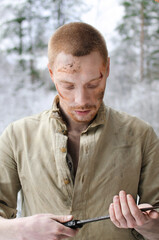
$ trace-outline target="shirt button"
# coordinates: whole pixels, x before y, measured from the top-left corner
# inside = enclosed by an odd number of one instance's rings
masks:
[[[62,135],[67,135],[67,130],[63,129],[59,129],[58,132],[64,134]]]
[[[66,153],[67,149],[63,147],[62,146],[61,151],[62,153]]]
[[[64,181],[65,185],[69,184],[70,182],[71,181],[67,178],[65,178]]]
[[[67,130],[63,129],[62,132],[64,135],[67,135]]]

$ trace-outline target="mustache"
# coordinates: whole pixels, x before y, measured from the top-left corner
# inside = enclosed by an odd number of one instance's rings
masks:
[[[86,104],[82,106],[74,105],[75,106],[70,106],[70,109],[73,110],[89,110],[96,109],[96,105],[92,105]]]

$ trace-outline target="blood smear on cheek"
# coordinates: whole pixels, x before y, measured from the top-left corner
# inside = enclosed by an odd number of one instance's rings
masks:
[[[97,98],[99,100],[103,100],[104,95],[104,91],[102,89],[102,91],[98,93]]]
[[[67,98],[61,94],[61,92],[59,90],[57,84],[56,86],[57,91],[59,95],[59,96],[65,100],[68,100],[68,98]]]

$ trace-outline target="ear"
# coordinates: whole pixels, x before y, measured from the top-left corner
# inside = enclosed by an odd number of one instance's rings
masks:
[[[109,56],[107,60],[106,73],[106,78],[108,78],[110,71],[110,58]]]
[[[51,68],[49,62],[48,65],[47,64],[48,68],[49,71],[50,75],[50,76],[54,84],[53,72]]]

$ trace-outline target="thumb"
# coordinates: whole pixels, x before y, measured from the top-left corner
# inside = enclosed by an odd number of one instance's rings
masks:
[[[159,218],[159,213],[156,211],[150,211],[149,213],[149,217],[152,219],[156,219]]]
[[[52,219],[53,219],[59,222],[63,223],[69,221],[73,219],[73,216],[71,215],[54,215]]]

